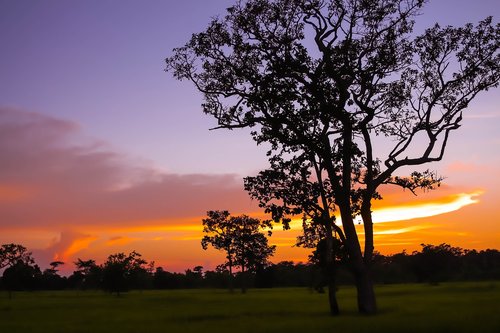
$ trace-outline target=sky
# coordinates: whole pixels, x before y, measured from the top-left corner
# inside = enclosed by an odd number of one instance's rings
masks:
[[[266,167],[265,149],[254,144],[247,131],[209,131],[217,122],[201,112],[202,96],[187,82],[180,82],[164,71],[164,59],[171,54],[174,47],[182,46],[193,33],[203,31],[212,17],[222,15],[235,0],[136,1],[132,0],[16,0],[0,0],[0,179],[0,244],[20,243],[32,250],[42,269],[52,260],[64,260],[68,271],[77,258],[102,261],[111,253],[137,251],[170,271],[179,271],[199,265],[211,270],[223,260],[223,254],[213,250],[203,251],[200,245],[202,220],[207,210],[226,209],[235,214],[263,215],[244,191],[242,178]],[[463,126],[451,137],[444,160],[428,166],[447,178],[439,190],[417,196],[394,188],[383,188],[384,200],[375,204],[375,248],[382,253],[419,250],[421,243],[447,243],[465,248],[500,248],[500,223],[498,201],[500,194],[500,95],[497,88],[479,96],[464,115]],[[435,23],[458,25],[479,20],[491,14],[498,23],[500,5],[494,0],[435,0],[426,6],[416,25],[417,33]],[[270,242],[279,246],[273,261],[290,260],[306,262],[309,251],[292,246],[299,229],[297,222],[290,232],[276,227]]]

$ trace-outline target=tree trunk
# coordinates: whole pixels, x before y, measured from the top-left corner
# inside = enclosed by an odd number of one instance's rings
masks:
[[[246,283],[246,274],[245,267],[243,264],[241,267],[241,293],[244,294],[245,294],[247,290]]]
[[[232,263],[230,259],[229,261],[229,292],[232,293],[234,292],[234,288],[233,279],[234,281],[232,270]]]
[[[324,221],[326,232],[326,246],[325,251],[326,267],[325,272],[327,280],[328,290],[328,295],[330,310],[331,315],[336,316],[340,312],[336,296],[336,279],[335,254],[333,250],[333,241],[332,228],[330,223],[333,223],[329,217]]]
[[[357,291],[358,311],[363,314],[375,314],[377,310],[376,301],[373,282],[370,271],[366,265],[362,264],[363,268],[359,271],[355,271],[355,278]]]
[[[377,310],[373,283],[370,270],[371,266],[369,262],[365,262],[362,255],[361,248],[349,207],[348,203],[347,207],[340,207],[343,227],[344,229],[346,240],[346,246],[348,253],[349,260],[355,280],[357,291],[358,311],[363,314],[375,314]]]
[[[330,315],[335,316],[339,315],[340,311],[336,296],[337,289],[336,282],[336,272],[335,267],[330,267],[328,270],[328,295],[330,310]]]

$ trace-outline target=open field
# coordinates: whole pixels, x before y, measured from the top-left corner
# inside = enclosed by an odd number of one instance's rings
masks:
[[[231,294],[224,290],[195,290],[131,292],[119,297],[100,292],[63,291],[55,292],[15,293],[13,299],[9,300],[5,292],[0,293],[0,332],[121,332],[319,332],[496,332],[500,332],[500,282],[474,282],[470,283],[448,283],[437,286],[423,285],[396,285],[378,286],[377,292],[380,311],[379,315],[368,317],[358,315],[356,311],[354,287],[342,287],[338,294],[342,313],[340,317],[329,317],[326,294],[311,293],[308,289],[286,289],[250,290],[247,295]]]

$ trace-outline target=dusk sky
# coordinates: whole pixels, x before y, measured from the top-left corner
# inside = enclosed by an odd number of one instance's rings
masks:
[[[257,147],[246,131],[209,131],[216,121],[201,112],[202,97],[189,82],[180,82],[164,71],[164,58],[170,55],[174,47],[182,46],[192,34],[203,30],[212,17],[222,14],[236,0],[185,0],[181,1],[93,0],[68,1],[60,0],[0,0],[0,244],[20,243],[32,250],[42,268],[55,259],[70,263],[78,258],[103,261],[110,253],[136,251],[170,271],[179,271],[199,265],[211,270],[223,260],[223,255],[213,250],[203,251],[200,245],[202,220],[207,210],[226,209],[235,214],[262,215],[243,189],[242,178],[266,167],[265,147]],[[375,204],[375,249],[385,254],[420,249],[420,243],[447,243],[465,248],[500,248],[500,96],[498,88],[479,95],[464,114],[463,126],[452,135],[444,161],[427,166],[447,178],[439,190],[414,196],[395,188],[383,189],[384,200]],[[417,33],[435,23],[459,25],[480,20],[491,14],[498,23],[500,8],[497,0],[436,0],[426,6],[416,25]],[[270,243],[279,245],[274,262],[283,260],[306,261],[309,251],[292,247],[299,228],[283,233],[278,225]]]

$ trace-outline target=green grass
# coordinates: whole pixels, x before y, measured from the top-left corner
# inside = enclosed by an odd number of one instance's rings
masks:
[[[326,294],[310,293],[307,289],[287,289],[251,290],[245,295],[229,293],[223,290],[194,290],[130,292],[118,298],[105,293],[68,291],[56,292],[15,293],[13,299],[9,300],[6,293],[0,294],[0,332],[69,332],[149,332],[288,332],[382,332],[386,333],[397,332],[500,332],[500,282],[483,282],[479,283],[448,283],[437,286],[423,285],[393,285],[377,287],[379,314],[372,316],[362,316],[357,313],[354,288],[342,287],[338,294],[342,314],[335,318],[329,316]]]

